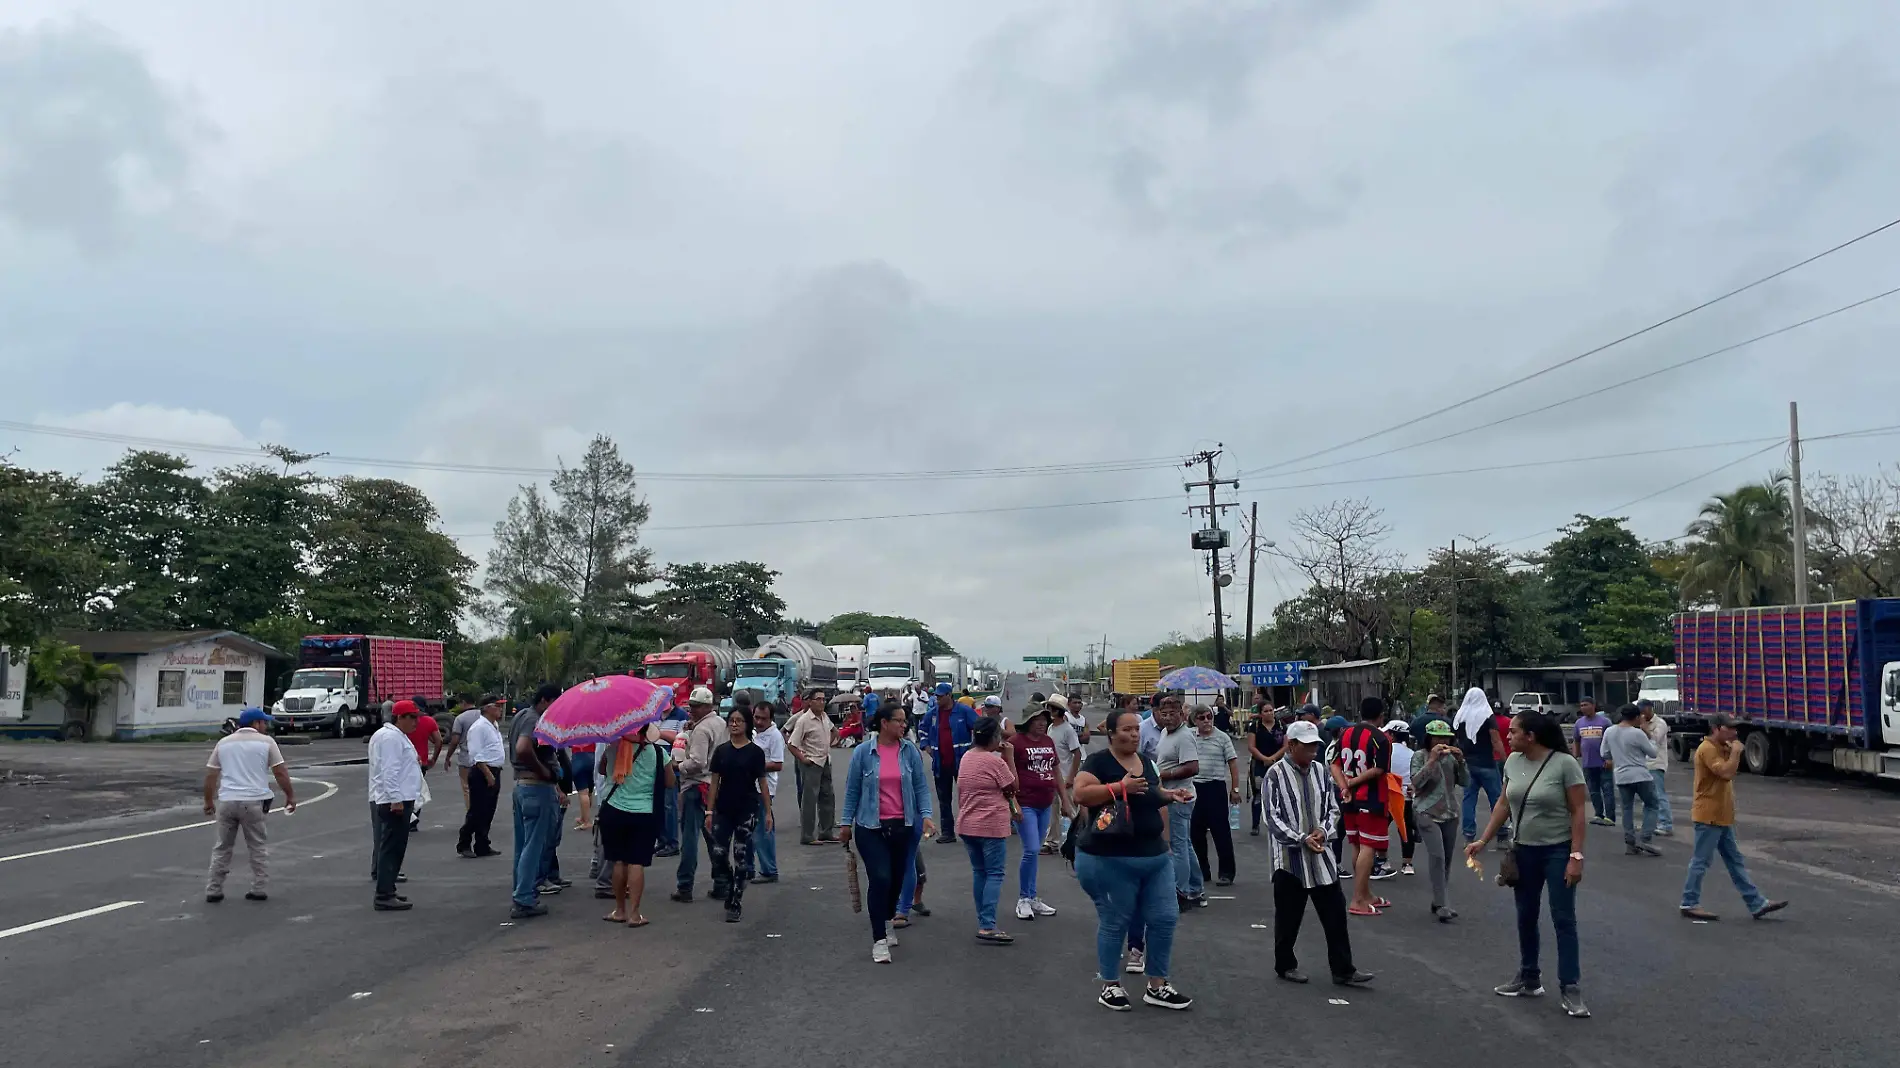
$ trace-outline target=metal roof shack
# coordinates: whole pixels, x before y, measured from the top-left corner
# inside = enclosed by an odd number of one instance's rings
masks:
[[[1304,670],[1307,681],[1312,685],[1315,703],[1333,708],[1338,713],[1352,717],[1365,697],[1385,698],[1384,667],[1391,658],[1354,660],[1322,665],[1308,665]]]

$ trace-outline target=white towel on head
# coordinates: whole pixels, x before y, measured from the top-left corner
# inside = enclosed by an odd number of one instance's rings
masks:
[[[1478,743],[1482,730],[1483,724],[1489,721],[1492,715],[1492,710],[1488,699],[1480,688],[1472,687],[1467,692],[1455,717],[1454,726],[1465,734],[1469,741],[1474,744]]]

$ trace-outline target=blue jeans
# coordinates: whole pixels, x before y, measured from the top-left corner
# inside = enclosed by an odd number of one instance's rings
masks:
[[[677,848],[680,844],[678,820],[678,784],[670,788],[663,788],[660,792],[663,805],[662,824],[656,848]]]
[[[923,834],[922,823],[920,819],[911,829],[911,840],[910,847],[913,860],[907,870],[899,895],[896,911],[898,915],[908,917],[914,904],[918,888],[922,880],[920,873],[923,864],[920,847]]]
[[[1041,846],[1048,833],[1053,811],[1053,804],[1037,809],[1023,808],[1023,818],[1016,824],[1022,845],[1022,854],[1019,867],[1019,896],[1033,899],[1038,897],[1037,881]]]
[[[1622,811],[1623,836],[1626,845],[1635,845],[1638,841],[1634,821],[1635,801],[1640,798],[1643,802],[1643,816],[1640,840],[1643,844],[1648,844],[1654,836],[1658,824],[1659,810],[1656,793],[1657,787],[1653,779],[1646,779],[1638,783],[1617,784],[1616,790]]]
[[[1204,892],[1204,883],[1197,859],[1192,850],[1191,833],[1194,805],[1176,802],[1168,805],[1170,843],[1174,867],[1174,879],[1177,895],[1198,899]]]
[[[986,837],[963,835],[963,840],[971,863],[973,878],[973,894],[980,931],[995,930],[997,909],[1006,861],[1007,837]]]
[[[1559,983],[1565,986],[1580,983],[1580,957],[1576,923],[1576,889],[1566,884],[1564,876],[1572,844],[1566,842],[1552,845],[1514,847],[1520,880],[1514,890],[1520,951],[1520,977],[1532,982],[1540,981],[1540,912],[1543,896],[1548,892],[1552,923],[1556,933]]]
[[[1657,830],[1664,832],[1673,832],[1673,817],[1671,804],[1666,787],[1664,770],[1652,770],[1651,775],[1655,785],[1659,814]]]
[[[701,793],[697,786],[686,784],[679,790],[679,861],[676,873],[676,890],[682,893],[692,893],[702,840],[710,852],[711,840],[706,828],[706,809]]]
[[[1616,819],[1616,794],[1612,769],[1605,767],[1583,767],[1586,790],[1593,807],[1595,816],[1599,818]]]
[[[751,847],[744,877],[750,879],[756,872],[768,876],[778,876],[775,829],[768,829],[766,822],[767,814],[763,800],[757,808],[757,822],[751,838]]]
[[[1180,912],[1174,898],[1173,860],[1166,854],[1147,857],[1108,857],[1077,851],[1076,872],[1082,888],[1092,897],[1098,912],[1098,979],[1105,983],[1120,981],[1122,947],[1136,921],[1142,925],[1146,947],[1146,975],[1152,979],[1167,979],[1171,960],[1172,944]]]
[[[559,799],[557,794],[556,809],[544,850],[539,878],[542,883],[557,881],[561,878],[558,851],[564,832],[563,810],[559,805]]]
[[[1473,766],[1468,768],[1471,781],[1464,791],[1462,803],[1462,830],[1464,838],[1468,841],[1474,840],[1478,834],[1476,802],[1481,790],[1488,799],[1487,814],[1494,808],[1501,791],[1502,782],[1500,770],[1495,767],[1481,767]]]
[[[560,825],[561,811],[554,785],[517,782],[513,788],[512,800],[514,832],[513,879],[512,900],[515,906],[525,908],[534,906],[538,895],[537,888],[544,876],[547,855]]]
[[[1702,879],[1718,852],[1727,867],[1730,878],[1751,914],[1758,912],[1767,902],[1752,882],[1732,827],[1697,822],[1695,826],[1693,849],[1680,907],[1686,909],[1700,907]]]

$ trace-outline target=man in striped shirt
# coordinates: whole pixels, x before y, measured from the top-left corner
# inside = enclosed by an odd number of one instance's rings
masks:
[[[1339,884],[1339,870],[1329,846],[1341,820],[1338,796],[1325,767],[1315,759],[1321,746],[1319,730],[1305,720],[1293,722],[1286,735],[1285,757],[1269,768],[1263,780],[1266,811],[1274,846],[1275,972],[1281,980],[1305,984],[1309,978],[1299,970],[1294,948],[1309,899],[1324,931],[1333,981],[1340,986],[1362,984],[1374,979],[1371,974],[1357,970],[1352,961],[1345,900]]]

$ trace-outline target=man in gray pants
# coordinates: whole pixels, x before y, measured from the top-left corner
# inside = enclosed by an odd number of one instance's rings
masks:
[[[286,764],[276,741],[257,728],[271,723],[269,715],[258,708],[246,708],[238,718],[238,730],[218,742],[208,760],[203,789],[204,814],[216,817],[217,833],[206,888],[206,901],[214,904],[223,900],[223,886],[231,868],[237,834],[244,834],[253,880],[246,900],[266,901],[268,880],[267,813],[272,796],[272,778],[285,795],[287,812],[295,812],[296,804]]]

